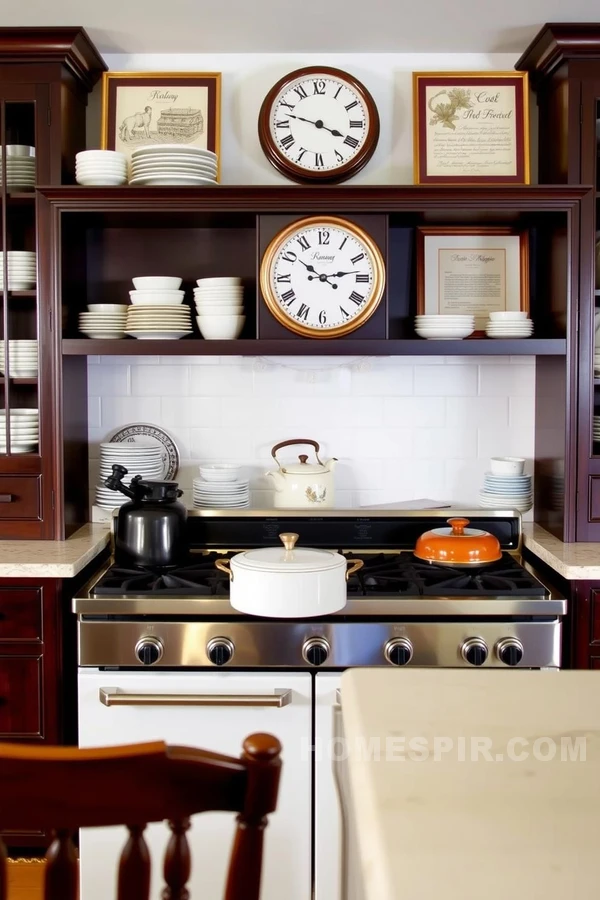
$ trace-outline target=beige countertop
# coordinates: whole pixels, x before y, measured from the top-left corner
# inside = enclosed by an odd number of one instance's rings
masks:
[[[508,895],[533,900],[587,899],[598,895],[598,833],[600,826],[600,672],[568,671],[402,669],[361,669],[347,670],[342,676],[341,700],[347,789],[345,797],[359,857],[364,900],[399,900],[403,897],[454,900],[504,900]],[[569,759],[569,746],[579,753],[578,760]]]
[[[569,580],[600,580],[600,543],[564,543],[537,524],[531,523],[523,523],[523,539],[524,545],[544,562],[565,578]]]
[[[4,540],[0,541],[0,578],[12,577],[17,578],[71,578],[79,572],[97,555],[105,548],[109,541],[110,531],[109,525],[88,523],[64,541],[18,541]]]

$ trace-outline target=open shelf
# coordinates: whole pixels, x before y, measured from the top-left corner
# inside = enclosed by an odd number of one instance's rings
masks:
[[[17,290],[8,292],[9,298],[37,298],[37,293],[36,289],[30,289],[28,290]]]
[[[351,340],[262,340],[246,339],[215,341],[193,339],[169,340],[138,340],[134,339],[114,340],[64,339],[62,343],[63,355],[181,355],[188,356],[217,355],[221,356],[304,355],[430,356],[449,355],[465,356],[504,355],[533,355],[566,356],[566,340],[561,338],[540,338],[500,340],[482,339],[431,341],[416,338],[393,340]]]

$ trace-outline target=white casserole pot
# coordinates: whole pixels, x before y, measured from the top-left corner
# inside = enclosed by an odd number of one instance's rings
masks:
[[[347,595],[346,584],[348,577],[363,566],[362,560],[347,560],[340,554],[330,550],[294,547],[299,536],[293,532],[279,535],[285,547],[258,548],[239,553],[230,559],[216,560],[216,567],[230,576],[230,603],[237,610],[254,616],[285,618],[303,618],[327,615],[341,609],[346,605]]]

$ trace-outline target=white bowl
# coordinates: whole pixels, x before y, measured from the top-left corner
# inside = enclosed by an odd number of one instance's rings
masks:
[[[524,469],[525,459],[516,457],[493,457],[490,461],[490,469],[493,474],[522,474]]]
[[[240,471],[240,466],[232,464],[208,464],[199,466],[199,471],[202,478],[207,482],[229,483],[237,481]]]
[[[215,296],[236,296],[242,294],[244,290],[243,286],[237,285],[227,285],[229,286],[219,287],[214,286],[198,287],[194,288],[194,296],[200,296],[210,295]]]
[[[234,303],[230,304],[210,304],[197,304],[197,311],[198,315],[242,315],[244,310],[243,304]]]
[[[241,284],[241,278],[236,276],[229,276],[225,277],[208,277],[197,279],[196,284],[200,287],[209,286],[213,287],[222,286],[236,286]]]
[[[431,340],[458,340],[463,339],[471,335],[474,330],[472,326],[468,325],[462,328],[446,329],[438,329],[422,326],[415,326],[416,333],[421,337]]]
[[[199,316],[197,319],[198,326],[201,333],[204,338],[210,340],[226,340],[238,338],[243,328],[245,321],[245,316]]]
[[[35,157],[35,148],[29,145],[11,144],[7,144],[6,149],[7,157],[15,157],[26,158]],[[3,149],[0,145],[0,158],[2,157]]]
[[[185,293],[184,291],[147,291],[129,291],[132,306],[180,306],[183,304]]]
[[[179,291],[182,282],[182,278],[166,276],[142,276],[140,277],[134,277],[132,281],[136,290],[141,291]]]
[[[88,312],[100,314],[115,314],[126,313],[128,306],[125,304],[89,304],[87,307]]]
[[[88,338],[96,340],[109,340],[124,339],[125,331],[117,331],[103,332],[80,329],[81,333],[85,334]]]
[[[100,174],[96,175],[88,175],[84,176],[80,175],[76,176],[77,183],[86,186],[116,186],[124,184],[127,182],[126,175],[107,175]]]
[[[516,321],[527,320],[529,314],[525,311],[495,311],[489,313],[489,319],[492,321]]]
[[[78,152],[76,155],[76,161],[109,159],[119,161],[126,163],[126,156],[119,151],[99,149],[93,149]]]

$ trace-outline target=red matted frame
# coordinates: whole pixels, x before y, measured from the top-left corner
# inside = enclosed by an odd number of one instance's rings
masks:
[[[528,72],[511,72],[413,72],[414,184],[447,184],[456,185],[483,184],[530,184],[529,99]],[[427,168],[427,153],[426,130],[430,113],[427,108],[426,97],[426,88],[432,86],[437,87],[492,88],[514,84],[515,90],[515,106],[516,152],[517,158],[516,173],[510,176],[456,175],[429,175]]]

